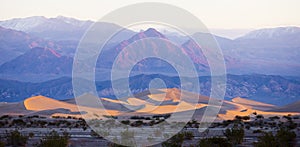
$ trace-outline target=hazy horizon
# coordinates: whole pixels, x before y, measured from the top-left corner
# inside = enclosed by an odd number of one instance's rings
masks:
[[[286,26],[276,26],[257,28],[208,28],[212,34],[222,37],[228,38],[231,39],[235,39],[244,35],[252,31],[262,29],[269,28],[286,27],[300,27],[300,26],[296,25],[288,25]],[[71,18],[76,19],[82,21],[95,21],[97,20],[83,19],[69,16],[59,15],[53,17],[49,17],[40,15],[32,15],[34,16],[17,17],[1,20],[0,21],[5,21],[15,19],[21,19],[33,17],[44,17],[48,19],[50,18],[63,17]],[[132,28],[126,28],[137,32],[138,32],[143,29]],[[169,28],[161,28],[158,30],[163,31],[169,30]],[[148,28],[152,27],[153,26],[149,26]],[[173,31],[168,31],[171,32]],[[144,29],[146,28],[142,28]]]
[[[235,0],[219,1],[215,0],[190,3],[182,0],[176,1],[164,0],[159,2],[170,4],[185,9],[199,18],[208,28],[213,29],[255,29],[276,27],[283,26],[300,26],[300,11],[298,8],[300,1],[292,0],[285,1],[281,0],[270,1],[264,0],[251,0],[239,1]],[[106,14],[121,7],[140,2],[148,2],[144,0],[140,1],[135,0],[123,1],[112,0],[108,2],[98,1],[91,1],[87,2],[83,1],[57,1],[59,0],[49,1],[27,0],[28,1],[7,0],[3,0],[0,6],[0,20],[5,20],[15,18],[21,18],[35,16],[55,17],[60,15],[74,18],[82,20],[91,20],[96,21]]]
[[[270,1],[266,0],[249,0],[241,1],[233,0],[221,1],[213,0],[209,1],[187,2],[182,0],[176,1],[168,0],[156,1],[151,2],[160,2],[173,5],[184,9],[188,11],[199,18],[213,34],[223,37],[234,39],[243,35],[253,30],[266,28],[270,28],[290,26],[296,26],[300,27],[300,11],[298,8],[300,1],[292,0],[285,1],[281,0]],[[84,1],[60,1],[56,0],[52,1],[47,1],[29,0],[25,1],[9,0],[2,0],[2,5],[0,5],[0,21],[16,18],[22,18],[34,16],[44,16],[48,18],[53,18],[58,16],[62,16],[74,18],[81,20],[89,20],[96,21],[108,13],[117,9],[131,4],[135,4],[141,2],[147,2],[146,0],[138,1],[137,0],[121,1],[114,0],[105,2],[93,0],[88,2]]]

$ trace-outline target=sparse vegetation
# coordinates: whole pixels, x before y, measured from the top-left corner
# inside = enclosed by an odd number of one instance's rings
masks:
[[[115,140],[114,142],[110,142],[109,145],[109,147],[126,147],[128,146],[124,146],[119,144],[113,143],[118,141]]]
[[[92,129],[90,135],[93,137],[97,137],[101,138],[101,137],[98,133],[93,130]]]
[[[276,139],[271,132],[263,132],[263,135],[257,138],[260,140],[256,143],[254,143],[254,146],[259,147],[275,147],[277,146],[277,142]]]
[[[193,129],[205,127],[204,123],[200,123],[195,120],[192,120],[187,123],[179,122],[173,122],[166,126],[163,124],[166,123],[163,115],[149,116],[134,116],[135,121],[128,118],[119,120],[123,125],[114,125],[117,121],[114,119],[104,119],[106,120],[97,119],[88,121],[95,126],[98,125],[97,128],[101,127],[108,128],[99,132],[101,136],[89,128],[85,121],[82,119],[71,117],[57,117],[47,118],[33,115],[35,116],[4,116],[0,117],[0,127],[5,128],[19,128],[20,133],[19,136],[23,136],[22,134],[28,134],[28,136],[24,136],[29,141],[29,145],[31,145],[32,137],[39,138],[39,135],[35,135],[33,132],[21,131],[23,127],[31,128],[35,128],[35,127],[43,129],[50,128],[63,128],[56,134],[56,138],[60,139],[59,144],[51,138],[51,134],[54,136],[52,132],[41,139],[40,144],[46,146],[54,142],[63,146],[68,144],[68,138],[64,138],[64,135],[58,135],[67,128],[71,129],[76,128],[83,131],[86,130],[91,131],[90,135],[94,137],[95,140],[102,139],[110,133],[110,129],[117,127],[122,127],[122,129],[127,129],[126,131],[121,132],[121,136],[118,137],[123,145],[131,145],[133,142],[133,138],[134,132],[128,130],[127,125],[138,127],[157,125],[158,129],[154,130],[154,134],[145,139],[150,142],[154,140],[158,137],[169,138],[169,135],[164,131],[169,128],[184,128],[181,132],[171,138],[162,144],[162,146],[180,146],[189,144],[190,140],[198,141],[198,138],[194,138]],[[299,116],[286,115],[281,118],[279,116],[275,116],[264,118],[264,116],[257,114],[254,119],[247,116],[237,116],[232,120],[225,120],[222,122],[215,122],[209,127],[207,132],[203,132],[203,136],[209,137],[198,142],[198,145],[202,144],[202,146],[219,146],[220,142],[224,146],[230,145],[233,146],[243,143],[243,138],[245,134],[245,131],[256,137],[261,136],[255,146],[264,146],[270,144],[276,144],[278,147],[279,141],[288,144],[287,147],[295,145],[294,139],[288,139],[290,138],[294,138],[293,131],[299,131],[299,120],[293,120]],[[1,136],[0,140],[5,146],[9,146],[7,134],[6,136]],[[220,136],[210,137],[216,133],[210,130],[210,128],[216,128],[215,132]],[[121,146],[116,144],[110,144],[110,146]],[[274,132],[272,133],[266,133],[264,132]]]
[[[135,127],[139,127],[145,124],[144,123],[142,120],[138,120],[136,121],[132,123],[131,122],[131,126]]]
[[[28,134],[29,138],[33,138],[34,137],[34,133],[32,132],[31,132]]]
[[[15,130],[11,132],[6,132],[7,134],[6,139],[7,137],[7,145],[15,147],[20,146],[25,146],[26,142],[27,142],[28,138],[27,136],[21,134],[18,130]]]
[[[278,134],[274,135],[270,132],[263,132],[263,135],[259,137],[258,136],[259,141],[253,145],[257,146],[255,147],[289,147],[293,147],[295,142],[296,134],[293,132],[285,128],[281,128],[277,133]]]
[[[192,140],[194,136],[193,132],[188,131],[184,131],[186,132],[183,132],[184,136],[184,138],[188,140]]]
[[[212,137],[214,138],[209,138],[203,139],[199,141],[199,146],[204,147],[231,147],[231,145],[226,138],[216,137]]]
[[[227,138],[230,143],[234,145],[241,144],[243,140],[244,136],[244,129],[241,127],[234,127],[231,129],[226,129],[225,133],[224,131],[224,136]]]
[[[127,125],[131,124],[130,123],[130,120],[122,120],[121,123]]]
[[[276,137],[277,142],[278,140],[279,146],[285,146],[290,147],[294,146],[296,135],[294,132],[289,130],[285,128],[282,128],[277,132]]]
[[[274,117],[269,117],[269,119],[273,121],[274,120],[279,120],[281,118],[278,116],[272,116]]]
[[[5,147],[5,143],[1,141],[0,142],[0,147]]]
[[[247,121],[245,120],[250,120],[250,116],[241,116],[237,115],[236,117],[235,115],[235,119],[240,120],[242,120]]]
[[[259,130],[255,130],[253,131],[254,135],[256,133],[262,133],[262,131],[258,129]]]
[[[264,116],[262,115],[257,115],[256,118],[259,119],[264,119]]]
[[[179,133],[175,135],[168,140],[162,143],[162,146],[165,147],[181,147],[184,140],[184,135],[183,133]]]
[[[50,135],[47,135],[42,139],[40,145],[38,146],[43,147],[66,147],[68,146],[69,138],[69,134],[66,132],[63,133],[63,135],[59,135],[56,131],[53,131],[48,134]]]

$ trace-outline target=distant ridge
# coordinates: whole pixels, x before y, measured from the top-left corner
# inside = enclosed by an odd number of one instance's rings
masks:
[[[265,28],[252,31],[239,38],[238,37],[238,41],[240,39],[273,39],[277,37],[286,37],[292,35],[296,35],[300,33],[300,27],[292,26],[288,26],[290,27],[283,27],[269,28]]]
[[[251,74],[255,73],[273,75],[296,76],[300,74],[299,55],[300,44],[299,41],[300,38],[299,27],[280,27],[257,30],[253,31],[246,35],[233,40],[221,37],[214,36],[221,48],[223,53],[228,73],[233,74]],[[0,39],[0,53],[7,55],[0,59],[0,64],[11,60],[23,54],[31,48],[36,47],[47,47],[52,49],[64,56],[73,57],[79,41],[90,24],[94,22],[77,20],[77,19],[60,16],[55,18],[48,18],[37,16],[38,17],[18,18],[4,21],[0,21],[0,26],[15,29],[26,31],[27,35],[36,37],[39,39],[27,40],[23,40],[1,44],[2,41]],[[102,67],[109,68],[114,60],[112,59],[117,55],[116,51],[120,51],[121,49],[139,38],[148,37],[167,38],[166,36],[174,39],[174,36],[163,34],[153,28],[138,33],[125,29],[110,41],[104,50],[102,59],[106,61]],[[209,69],[205,59],[197,46],[192,46],[190,41],[184,41],[187,39],[186,36],[177,36],[175,38],[185,38],[185,39],[175,39],[184,42],[182,46],[189,54],[199,72],[209,75]],[[154,65],[159,65],[163,62],[156,62],[153,64],[142,62],[146,66],[139,66],[140,70],[147,69],[156,72],[160,70],[166,73],[174,69],[168,68],[164,65],[154,68],[150,67]],[[98,23],[104,30],[111,30],[122,29],[122,27],[115,24],[103,22]],[[201,35],[210,35],[198,32],[192,35],[193,37]],[[123,61],[127,61],[128,57],[125,57]],[[12,38],[16,36],[11,35]]]
[[[45,47],[45,48],[38,47],[32,49],[24,54],[19,56],[11,61],[7,62],[0,66],[0,73],[13,74],[15,73],[24,74],[70,74],[72,70],[72,64],[73,60],[71,57],[63,56],[62,56],[54,50],[50,48]]]
[[[300,112],[300,101],[295,101],[297,102],[294,102],[290,104],[280,107],[270,110],[270,111],[277,112],[287,112],[285,111],[292,112]]]
[[[40,47],[44,47],[51,48],[54,50],[59,50],[59,45],[58,45],[52,41],[41,39],[43,38],[36,37],[24,32],[5,28],[0,26],[0,35],[1,33],[0,40],[0,54],[2,55],[0,59],[0,65],[17,57],[29,51],[33,48]]]
[[[68,17],[60,16],[53,18],[47,18],[43,16],[31,16],[33,17],[19,18],[11,19],[3,21],[0,21],[0,26],[7,28],[8,28],[25,32],[31,35],[39,37],[45,39],[60,41],[72,40],[79,41],[85,32],[94,22],[89,20],[80,20],[73,18]],[[103,22],[101,22],[97,24],[99,24],[104,28],[110,30],[110,29],[117,30],[122,27],[115,24]],[[128,30],[124,30],[121,34],[115,41],[119,41],[130,37],[133,33],[133,31]]]

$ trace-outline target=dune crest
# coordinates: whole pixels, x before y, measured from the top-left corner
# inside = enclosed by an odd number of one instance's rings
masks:
[[[99,98],[96,96],[89,94],[85,94],[77,98],[76,101],[79,102],[80,106],[76,105],[75,99],[61,101],[46,97],[41,95],[28,98],[24,102],[25,111],[36,112],[43,111],[43,114],[48,114],[44,111],[58,112],[51,115],[66,116],[71,116],[89,118],[98,118],[102,119],[105,115],[121,116],[146,115],[180,113],[184,114],[186,112],[195,111],[199,110],[195,119],[200,118],[204,111],[208,107],[209,97],[204,96],[194,93],[173,88],[171,89],[155,89],[153,94],[149,91],[145,91],[134,96],[137,97],[122,98],[122,100],[115,100],[107,98]],[[278,115],[279,116],[291,114],[294,115],[299,115],[300,111],[295,111],[298,105],[297,104],[289,105],[285,107],[277,107],[273,105],[237,97],[229,101],[223,100],[220,109],[217,119],[222,120],[234,119],[236,115],[243,116],[253,116],[254,113],[270,116]],[[293,112],[289,112],[288,106],[295,108]],[[104,108],[99,108],[99,101],[103,104]],[[86,112],[81,114],[79,111]],[[180,99],[180,93],[182,97]]]
[[[24,102],[25,108],[28,110],[37,111],[56,110],[54,109],[60,110],[64,109],[68,110],[72,112],[79,112],[80,109],[86,113],[78,114],[71,114],[67,111],[64,111],[67,113],[61,113],[63,112],[52,114],[52,116],[68,116],[81,117],[81,115],[82,115],[87,118],[99,118],[99,119],[103,118],[104,115],[113,115],[113,116],[121,114],[119,113],[121,112],[114,110],[109,110],[98,108],[92,108],[83,106],[79,106],[65,102],[60,101],[46,97],[40,95],[38,96],[31,97],[25,100]]]
[[[256,101],[243,98],[239,97],[235,97],[237,98],[233,98],[232,101],[233,102],[246,105],[260,106],[275,107],[274,105],[260,102]]]

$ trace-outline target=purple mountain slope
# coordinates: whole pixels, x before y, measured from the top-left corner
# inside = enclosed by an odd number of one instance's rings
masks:
[[[131,37],[130,39],[122,41],[121,43],[109,50],[104,52],[100,57],[98,61],[99,68],[111,68],[112,64],[114,61],[120,64],[125,67],[126,65],[134,62],[133,57],[139,56],[139,52],[132,52],[128,53],[128,50],[122,52],[125,52],[115,61],[118,54],[126,47],[132,43],[139,40],[147,38],[158,38],[166,40],[164,49],[171,55],[174,55],[174,50],[176,49],[169,45],[168,46],[169,42],[167,37],[166,37],[158,31],[152,28],[150,28],[145,31],[142,31]],[[208,65],[205,58],[202,53],[199,47],[197,47],[189,40],[181,46],[177,46],[181,48],[181,52],[175,55],[179,57],[186,54],[190,57],[192,61],[195,65],[197,70],[202,72],[206,72],[209,70]],[[172,70],[169,64],[159,59],[153,59],[149,58],[142,61],[136,65],[136,70],[147,71],[156,71],[159,69],[165,69]],[[157,42],[152,41],[154,42],[150,43],[153,50],[153,54],[156,54],[155,50],[162,49],[157,47]]]
[[[54,50],[50,48],[42,48],[38,47],[32,49],[24,54],[20,56],[19,56],[11,61],[3,64],[0,68],[0,73],[4,74],[15,74],[17,73],[22,75],[23,74],[64,74],[71,73],[73,59],[70,57],[62,56]]]
[[[48,41],[37,37],[34,37],[28,34],[21,31],[18,31],[1,27],[0,28],[0,50],[1,56],[0,61],[0,65],[21,55],[33,48],[38,47],[45,47],[52,48],[58,51],[61,47],[52,41]]]

